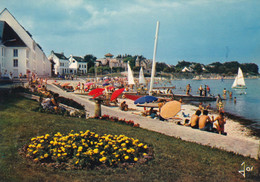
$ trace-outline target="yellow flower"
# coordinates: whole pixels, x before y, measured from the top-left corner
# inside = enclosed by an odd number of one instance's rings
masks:
[[[137,162],[138,160],[137,156],[136,158],[135,156],[134,161]]]
[[[37,150],[36,150],[32,153],[35,154],[39,151]]]
[[[81,154],[77,153],[76,156],[79,156]]]
[[[137,147],[142,147],[143,145],[143,143],[141,143],[137,145],[139,146]]]
[[[129,149],[128,148],[127,153],[131,153],[131,150]]]
[[[45,155],[44,153],[44,157],[47,158],[48,156],[47,152]]]
[[[147,154],[148,153],[143,153],[143,156],[146,156]]]
[[[37,162],[37,161],[40,159],[36,158],[33,160]]]
[[[124,143],[122,143],[121,146],[124,147],[127,145]]]
[[[37,148],[41,148],[41,144],[39,144],[38,143]]]
[[[74,163],[77,164],[79,163],[79,160],[78,160]]]
[[[129,156],[125,156],[124,159],[127,160],[129,159]]]
[[[64,156],[65,156],[68,154],[66,153],[61,154]]]
[[[147,149],[147,145],[146,145],[142,148]]]
[[[56,156],[60,157],[62,155],[60,153]]]
[[[99,151],[98,149],[97,149],[95,149],[93,150],[96,155]]]

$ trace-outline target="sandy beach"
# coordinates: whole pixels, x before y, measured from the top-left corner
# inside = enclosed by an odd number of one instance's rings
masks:
[[[236,121],[227,117],[226,116],[225,132],[227,132],[227,136],[243,139],[251,141],[259,141],[259,137],[253,136],[250,129]],[[181,121],[182,125],[185,119],[190,119],[190,117],[184,117],[182,114],[183,111],[185,114],[190,116],[195,113],[196,110],[198,110],[198,107],[190,104],[182,103],[181,110],[176,116],[177,117],[182,119],[180,120],[175,120],[171,119],[168,121],[164,121],[167,122],[171,125],[176,125],[177,121]],[[133,100],[127,99],[118,98],[119,106],[121,102],[126,101],[130,110],[125,112],[130,113],[133,115],[137,115],[141,116],[144,109],[143,107],[138,107],[135,105]],[[85,80],[79,79],[77,80],[57,80],[56,83],[60,83],[61,84],[67,82],[65,83],[69,82],[74,88],[80,81],[81,83]],[[117,113],[119,118],[124,118],[124,114],[122,112],[119,108],[120,107],[109,107],[109,108],[114,110],[115,111],[121,111]],[[214,116],[214,119],[217,115],[217,113],[212,110],[209,111],[209,117]],[[93,98],[84,93],[84,97],[88,99]],[[50,80],[49,79],[48,84],[52,84],[55,80]],[[74,93],[78,93],[80,97],[79,91],[75,91]],[[157,118],[153,119],[159,121],[159,119]],[[147,117],[143,116],[141,117],[145,118]],[[137,121],[133,121],[137,123],[139,122]],[[181,127],[185,127],[187,126],[183,126]]]

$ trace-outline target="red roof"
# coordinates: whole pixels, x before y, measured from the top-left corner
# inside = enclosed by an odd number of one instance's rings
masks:
[[[107,57],[113,57],[115,55],[110,54],[112,53],[108,53],[104,56]]]

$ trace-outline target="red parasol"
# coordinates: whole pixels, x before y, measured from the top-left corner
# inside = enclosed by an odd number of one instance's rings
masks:
[[[143,97],[138,95],[133,95],[125,94],[125,98],[129,99],[134,101],[141,97]]]
[[[87,82],[89,83],[85,83],[85,86],[89,86],[95,84],[92,82]]]
[[[93,99],[103,94],[103,90],[102,92],[96,93],[93,97]]]
[[[102,88],[97,88],[95,89],[94,89],[87,94],[90,95],[95,95],[99,93],[101,93],[106,89]]]
[[[122,89],[119,89],[115,91],[112,93],[110,101],[114,100],[115,99],[123,92],[125,88],[120,88]]]

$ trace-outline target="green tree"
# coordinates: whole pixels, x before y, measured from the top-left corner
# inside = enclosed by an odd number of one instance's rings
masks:
[[[203,72],[202,65],[200,63],[196,63],[198,64],[195,64],[194,68],[193,68],[196,73],[201,74]]]
[[[97,58],[94,56],[90,54],[88,54],[84,56],[84,60],[88,63],[88,72],[90,68],[95,66],[95,62]]]

